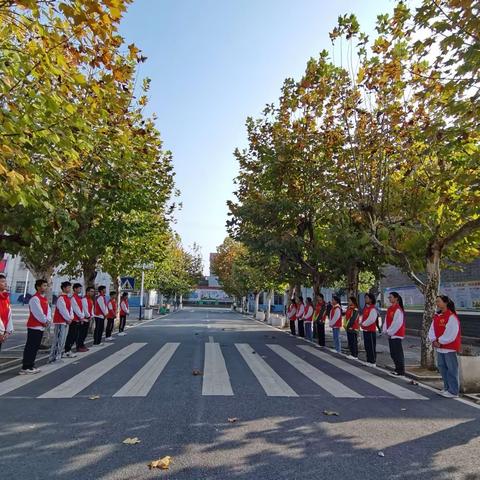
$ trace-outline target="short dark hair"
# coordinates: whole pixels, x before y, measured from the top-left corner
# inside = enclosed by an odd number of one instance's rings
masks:
[[[6,279],[6,276],[4,274],[0,274],[0,279]]]
[[[61,289],[62,291],[66,288],[71,286],[72,285],[71,282],[67,281],[65,281],[61,283]]]
[[[341,300],[339,296],[335,295],[333,295],[332,298],[332,300],[334,300],[338,303],[336,304],[341,304]]]
[[[128,297],[128,292],[123,292],[121,296],[123,298]]]
[[[37,279],[35,283],[35,289],[38,290],[43,284],[47,284],[48,286],[48,283],[46,279]]]
[[[106,286],[99,286],[98,289],[99,292],[106,291]]]
[[[95,289],[93,286],[89,286],[88,288],[87,286],[86,292],[88,292],[92,290],[96,290]]]
[[[303,301],[303,296],[299,295],[301,296],[298,296],[298,299],[301,301]]]
[[[324,299],[324,295],[321,293],[319,293],[318,296],[319,298]]]
[[[110,296],[115,296],[116,295],[116,291],[110,291]]]
[[[375,296],[371,293],[367,293],[366,292],[365,297],[367,297],[371,300],[371,304],[374,305],[376,304],[376,300]]]
[[[349,299],[355,307],[358,307],[358,302],[356,297],[354,296],[350,296]]]
[[[73,289],[82,288],[82,285],[79,283],[74,283],[73,285]]]

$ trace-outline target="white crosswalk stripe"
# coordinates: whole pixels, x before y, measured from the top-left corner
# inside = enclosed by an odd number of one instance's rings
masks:
[[[297,393],[257,354],[252,353],[253,349],[247,344],[235,344],[238,350],[249,367],[265,391],[268,396],[275,396],[298,397]]]
[[[231,386],[230,379],[219,343],[205,343],[205,354],[203,378],[202,395],[207,396],[233,396],[234,394]]]
[[[269,344],[268,347],[312,381],[324,389],[329,393],[335,397],[342,398],[363,398],[363,396],[316,368],[311,365],[282,346],[275,344]]]
[[[313,347],[305,345],[303,345],[298,347],[306,351],[328,363],[329,363],[340,369],[349,373],[374,386],[387,392],[396,397],[402,399],[427,400],[429,399],[419,394],[385,379],[377,375],[371,373],[366,370],[350,364],[340,359],[324,353]]]
[[[90,367],[49,391],[38,397],[41,398],[71,398],[93,383],[98,379],[141,348],[147,343],[132,343]]]
[[[180,344],[178,343],[167,343],[119,390],[112,396],[117,397],[143,397],[147,396],[151,389]]]

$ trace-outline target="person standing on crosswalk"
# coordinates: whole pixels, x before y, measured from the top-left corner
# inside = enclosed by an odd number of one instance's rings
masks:
[[[61,359],[66,340],[68,327],[72,322],[74,317],[72,307],[72,302],[70,296],[72,283],[66,281],[61,284],[62,294],[58,297],[53,318],[54,330],[52,344],[48,361],[51,363]]]
[[[358,358],[358,341],[359,319],[358,303],[356,297],[352,296],[349,298],[349,302],[348,307],[345,314],[345,328],[347,335],[347,339],[350,352],[349,358],[356,359]]]
[[[365,306],[362,313],[361,326],[363,333],[364,345],[367,358],[367,363],[372,366],[376,366],[376,322],[378,315],[378,313],[375,307],[376,300],[374,294],[367,293],[365,296]]]
[[[287,317],[289,321],[290,328],[291,334],[295,336],[296,334],[296,313],[297,309],[296,304],[294,299],[292,298],[288,307],[287,313]]]
[[[405,373],[405,366],[404,353],[402,343],[405,336],[405,332],[406,328],[403,301],[402,297],[396,292],[391,292],[388,297],[391,304],[387,311],[383,328],[383,332],[388,336],[389,344],[390,354],[395,366],[395,370],[391,375],[398,376],[403,376]]]
[[[73,315],[73,319],[68,328],[67,338],[65,344],[65,356],[69,358],[75,358],[76,354],[71,351],[73,345],[76,344],[77,353],[80,349],[81,327],[84,317],[82,301],[80,294],[83,286],[79,283],[75,283],[73,286],[73,294],[71,300]]]
[[[92,321],[94,317],[94,295],[95,291],[94,287],[88,287],[85,292],[85,295],[82,299],[83,320],[81,321],[79,331],[79,347],[77,351],[82,353],[90,350],[85,346],[85,341],[88,334],[90,321]]]
[[[2,345],[13,332],[13,324],[11,307],[9,294],[7,290],[7,283],[5,275],[0,274],[0,351],[2,346]]]
[[[126,334],[124,331],[126,324],[127,316],[128,316],[130,312],[129,313],[128,293],[124,292],[121,297],[120,308],[119,334],[117,335],[121,336],[125,336]]]
[[[459,394],[459,370],[457,354],[461,349],[461,331],[459,318],[456,313],[455,304],[448,296],[440,295],[436,301],[439,312],[434,317],[429,332],[428,337],[436,351],[437,355],[437,365],[444,383],[444,389],[439,393],[446,398],[456,398]]]
[[[45,328],[50,324],[51,318],[51,309],[46,295],[48,284],[45,279],[38,279],[35,283],[36,294],[29,300],[29,316],[27,322],[27,338],[23,354],[22,368],[19,372],[20,375],[33,374],[41,372],[34,367],[35,361],[41,342]]]
[[[341,343],[340,332],[342,325],[342,318],[341,299],[336,295],[332,295],[332,308],[330,312],[329,321],[329,325],[332,330],[333,338],[334,348],[337,353],[341,353]]]
[[[107,319],[107,323],[105,337],[105,341],[113,341],[112,337],[111,337],[114,326],[115,319],[117,314],[116,292],[111,290],[109,300],[107,306],[108,310]]]
[[[327,315],[326,308],[326,304],[324,300],[324,295],[321,293],[317,295],[317,300],[315,308],[314,319],[317,326],[316,331],[317,329],[318,342],[320,346],[325,347],[325,324]]]
[[[304,319],[305,335],[306,338],[311,341],[313,340],[312,323],[313,320],[314,310],[312,299],[309,297],[307,297],[307,303],[305,309]]]
[[[304,322],[305,307],[302,296],[299,296],[297,300],[296,312],[296,316],[298,332],[298,336],[303,337],[305,337]]]
[[[106,287],[101,285],[98,289],[98,294],[95,300],[95,308],[94,312],[95,318],[94,340],[93,345],[100,345],[101,343],[105,325],[105,319],[108,315],[108,311],[107,304],[105,296],[106,292]]]

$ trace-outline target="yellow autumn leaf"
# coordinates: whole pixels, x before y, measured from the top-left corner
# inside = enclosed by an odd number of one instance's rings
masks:
[[[148,466],[150,469],[157,468],[163,469],[165,470],[169,468],[171,462],[171,458],[170,456],[166,456],[160,459],[156,460],[155,460],[149,463]]]
[[[141,443],[138,437],[131,437],[133,438],[127,437],[129,438],[124,439],[122,443],[125,444],[132,445],[136,444]]]

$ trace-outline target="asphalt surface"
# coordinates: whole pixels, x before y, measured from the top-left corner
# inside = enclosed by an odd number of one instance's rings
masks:
[[[19,377],[10,372],[0,374],[0,438],[1,478],[18,479],[230,479],[431,479],[480,479],[480,409],[463,401],[444,399],[432,391],[389,376],[384,371],[368,368],[232,312],[212,309],[187,309],[128,329],[127,335],[49,370],[44,366],[41,378]],[[169,455],[172,459],[169,470],[148,469],[148,462]],[[121,444],[126,437],[138,437],[141,443],[134,445]],[[324,414],[324,410],[337,412],[338,416]],[[192,375],[193,370],[199,370],[204,375]]]

